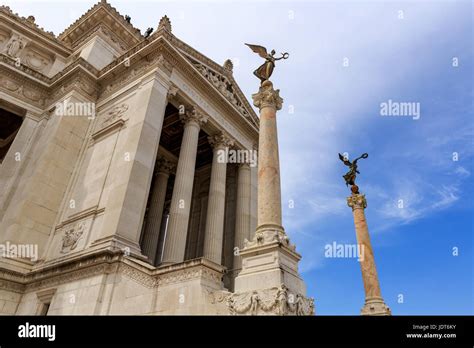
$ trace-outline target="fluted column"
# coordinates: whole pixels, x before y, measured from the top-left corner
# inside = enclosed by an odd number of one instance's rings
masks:
[[[157,162],[154,182],[151,190],[149,206],[142,244],[142,253],[147,256],[149,261],[153,264],[156,256],[159,238],[165,200],[168,181],[170,173],[174,165],[169,161],[164,158],[160,158]]]
[[[374,256],[371,244],[366,220],[364,210],[367,205],[365,195],[358,193],[357,188],[353,194],[347,198],[347,205],[352,208],[353,212],[357,241],[361,251],[360,262],[365,293],[365,304],[361,311],[361,315],[391,315],[390,309],[386,305],[382,297],[376,269]]]
[[[244,240],[249,238],[249,234],[251,214],[251,170],[248,163],[241,163],[238,168],[237,189],[236,212],[235,218],[236,220],[234,240],[234,247],[237,247],[240,251],[244,246]],[[240,253],[234,253],[233,269],[237,270],[241,268],[241,258]]]
[[[166,207],[166,205],[165,205],[161,221],[160,231],[158,243],[158,248],[157,250],[154,264],[157,265],[161,264],[162,260],[164,245],[165,241],[168,222],[169,214],[169,201]]]
[[[227,150],[233,143],[229,138],[221,134],[208,137],[209,142],[213,148],[213,156],[209,194],[206,222],[203,256],[207,259],[221,265],[224,228],[225,200],[226,181]]]
[[[297,299],[295,303],[305,304],[305,308],[294,312],[309,314],[313,312],[312,300],[305,298],[306,291],[304,283],[298,273],[298,263],[301,257],[295,250],[295,246],[291,243],[282,226],[280,175],[276,117],[277,111],[281,109],[283,101],[279,94],[279,90],[273,89],[273,83],[267,80],[260,85],[259,92],[252,95],[254,104],[260,111],[258,174],[258,211],[256,232],[251,241],[244,240],[244,247],[240,252],[242,266],[234,282],[234,293],[247,293],[251,298],[255,291],[261,289],[282,288],[283,292],[295,294]],[[278,313],[285,314],[285,309]]]
[[[200,128],[203,123],[207,122],[207,117],[195,109],[191,112],[187,112],[180,117],[184,123],[184,132],[182,141],[180,151],[170,210],[168,227],[163,257],[163,264],[170,264],[184,261],[185,249],[190,210],[196,159],[199,134]]]
[[[275,231],[279,234],[283,234],[282,219],[281,194],[278,140],[277,134],[276,111],[281,109],[283,100],[279,95],[279,90],[274,90],[272,82],[267,80],[262,84],[258,93],[252,95],[254,105],[260,109],[259,157],[258,162],[258,203],[257,232]]]

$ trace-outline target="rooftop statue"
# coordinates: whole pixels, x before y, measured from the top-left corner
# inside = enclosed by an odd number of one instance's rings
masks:
[[[276,58],[275,55],[276,51],[274,50],[271,51],[269,55],[266,48],[262,46],[250,44],[245,43],[252,51],[256,53],[261,57],[265,59],[265,62],[252,73],[261,80],[261,83],[269,79],[273,72],[275,65],[275,61],[283,59],[287,59],[289,57],[289,53],[281,53],[282,57]]]
[[[346,182],[346,186],[355,186],[355,181],[357,174],[361,174],[360,173],[357,169],[357,161],[360,159],[364,159],[368,158],[368,154],[366,153],[362,154],[362,155],[351,162],[344,156],[339,153],[339,158],[344,164],[350,168],[348,172],[343,176]]]

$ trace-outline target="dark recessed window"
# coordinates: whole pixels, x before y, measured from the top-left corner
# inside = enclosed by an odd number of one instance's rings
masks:
[[[2,163],[22,123],[23,119],[19,116],[4,109],[0,107],[0,163]]]

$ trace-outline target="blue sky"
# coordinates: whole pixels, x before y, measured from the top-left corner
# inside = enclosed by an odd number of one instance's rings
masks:
[[[474,122],[473,107],[473,26],[471,1],[275,1],[133,1],[113,1],[112,5],[123,14],[130,14],[134,25],[143,31],[148,27],[156,27],[160,18],[166,14],[171,18],[174,34],[220,64],[229,57],[235,62],[234,75],[247,97],[256,91],[259,83],[251,73],[261,62],[243,43],[261,44],[281,52],[289,51],[291,58],[278,64],[272,79],[285,101],[278,117],[285,229],[303,257],[300,267],[310,295],[315,298],[317,314],[358,314],[364,299],[359,263],[354,258],[332,259],[324,257],[324,245],[334,243],[356,243],[351,211],[344,199],[349,193],[341,177],[347,170],[337,158],[337,152],[346,152],[353,158],[367,151],[370,158],[360,161],[358,184],[369,202],[366,210],[383,296],[394,314],[474,314],[473,281],[473,218],[474,214],[473,185]],[[45,1],[3,1],[22,16],[34,15],[41,26],[58,34],[96,2],[92,1]],[[420,103],[421,115],[418,121],[408,117],[381,117],[379,104],[389,101]],[[453,247],[459,248],[459,256],[453,256]],[[456,68],[452,63],[455,56],[459,63]],[[458,153],[458,161],[453,160],[453,152]],[[350,66],[342,66],[346,57]],[[403,200],[403,208],[398,207],[399,200]]]

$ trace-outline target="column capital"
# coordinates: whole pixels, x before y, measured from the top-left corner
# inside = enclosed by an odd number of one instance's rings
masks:
[[[177,96],[178,91],[179,93],[179,88],[172,83],[171,84],[169,88],[167,96],[169,101],[170,100]]]
[[[368,206],[367,205],[366,199],[364,194],[352,194],[351,196],[347,197],[347,202],[348,206],[352,208],[352,210],[359,209],[364,209]]]
[[[196,124],[200,127],[208,121],[208,116],[203,113],[194,107],[191,111],[187,111],[183,114],[179,116],[182,122],[186,125],[192,123]]]
[[[234,140],[230,137],[223,133],[219,133],[214,135],[208,136],[208,139],[209,143],[214,150],[222,149],[228,147],[233,146],[234,144]]]
[[[239,170],[250,170],[250,164],[247,162],[240,162],[242,163],[237,163],[237,166]]]
[[[263,82],[259,89],[259,92],[252,95],[253,102],[254,106],[255,106],[261,110],[266,107],[271,107],[279,111],[282,107],[283,100],[279,94],[280,89],[274,90],[272,82],[267,80]]]
[[[171,161],[170,161],[164,157],[160,157],[159,159],[158,157],[155,167],[156,168],[155,175],[159,173],[164,173],[169,175],[171,173],[175,170],[176,166],[176,164]]]

